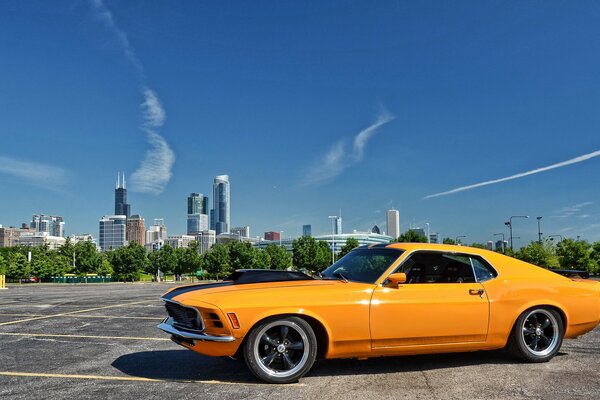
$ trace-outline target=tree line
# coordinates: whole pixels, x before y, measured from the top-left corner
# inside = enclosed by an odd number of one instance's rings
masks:
[[[51,250],[47,246],[33,247],[20,246],[0,248],[0,275],[4,274],[10,279],[21,279],[34,276],[42,279],[69,274],[81,276],[86,274],[111,275],[117,281],[134,281],[140,279],[141,273],[155,276],[159,273],[181,277],[185,275],[195,274],[200,270],[202,279],[222,279],[237,269],[293,269],[315,274],[331,265],[332,257],[328,242],[318,241],[311,237],[302,237],[293,241],[291,254],[285,247],[272,243],[261,249],[254,247],[249,242],[233,242],[213,245],[207,252],[199,255],[197,242],[191,242],[188,248],[173,248],[167,245],[149,254],[144,247],[134,243],[112,251],[98,252],[94,243],[85,241],[72,244],[69,240],[57,250]],[[515,252],[506,248],[506,255],[543,267],[584,270],[596,275],[600,270],[600,242],[590,243],[584,240],[565,239],[556,244],[547,240],[540,243],[535,241]],[[409,230],[394,241],[401,242],[426,242],[425,238]],[[340,258],[359,245],[356,239],[351,238],[346,241],[336,259]],[[454,244],[454,240],[445,237],[443,243]],[[482,243],[473,243],[472,246],[486,248]],[[27,259],[31,251],[31,262]]]

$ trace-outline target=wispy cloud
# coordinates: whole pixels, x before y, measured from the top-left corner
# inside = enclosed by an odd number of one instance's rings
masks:
[[[599,150],[586,154],[561,162],[532,170],[501,178],[482,182],[466,186],[460,187],[454,189],[425,196],[424,199],[427,199],[437,197],[444,196],[485,186],[495,184],[512,180],[535,174],[562,167],[578,163],[600,156],[600,150]]]
[[[0,174],[4,174],[13,176],[22,179],[28,183],[37,186],[46,188],[57,189],[65,185],[67,182],[69,174],[65,169],[58,167],[35,162],[28,161],[5,156],[0,156]]]
[[[584,202],[570,206],[564,207],[560,209],[555,211],[555,215],[551,215],[551,218],[567,218],[577,214],[585,207],[589,206],[594,203],[590,201],[586,201],[588,202]],[[589,217],[589,214],[585,214],[580,218],[585,218]]]
[[[132,181],[134,190],[140,192],[155,194],[159,194],[162,192],[172,176],[172,169],[175,159],[175,155],[168,144],[163,137],[154,132],[148,131],[148,140],[151,147],[147,152],[140,166],[132,175]]]
[[[162,127],[166,120],[166,112],[156,92],[144,84],[140,91],[144,99],[141,105],[143,121],[142,128],[147,134],[147,139],[150,146],[141,164],[132,175],[132,183],[131,190],[144,193],[159,194],[164,190],[172,175],[172,169],[175,159],[175,155],[165,138],[158,133],[158,129]],[[103,0],[91,0],[94,11],[100,21],[104,24],[105,28],[115,36],[126,58],[136,70],[140,79],[144,81],[144,73],[143,66],[125,32],[116,23],[112,13],[105,4]]]
[[[166,118],[166,113],[164,109],[160,100],[156,94],[152,89],[145,87],[143,91],[144,100],[141,106],[144,119],[144,126],[148,128],[159,128],[163,126],[165,122]]]
[[[134,49],[129,40],[127,35],[123,30],[119,28],[115,21],[112,13],[105,4],[103,0],[91,0],[91,4],[98,19],[102,22],[106,29],[114,35],[122,50],[125,57],[129,61],[139,74],[143,74],[143,66],[136,54]]]
[[[369,140],[377,133],[380,127],[392,121],[395,117],[385,110],[381,110],[374,123],[360,132],[354,137],[351,150],[348,150],[348,145],[346,140],[341,140],[332,145],[328,152],[316,163],[309,167],[302,182],[303,185],[318,185],[330,181],[339,175],[346,169],[363,160],[364,154],[364,149]]]

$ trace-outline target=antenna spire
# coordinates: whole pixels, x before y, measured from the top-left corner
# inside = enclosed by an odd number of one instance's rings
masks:
[[[123,183],[123,189],[126,189],[126,187],[125,174],[123,171],[123,181],[122,179]]]
[[[120,188],[120,174],[118,171],[117,176],[117,183],[116,187],[117,189]]]

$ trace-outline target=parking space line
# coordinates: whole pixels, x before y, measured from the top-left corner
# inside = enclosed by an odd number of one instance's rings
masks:
[[[64,315],[64,317],[87,318],[94,318],[117,319],[122,319],[143,320],[163,320],[165,317],[154,317],[132,316],[119,316],[97,315]],[[41,314],[6,314],[0,313],[0,317],[6,316],[23,317],[33,317],[44,316]]]
[[[166,382],[189,383],[211,384],[226,385],[266,385],[264,384],[256,383],[228,382],[216,380],[191,380],[169,379],[159,379],[139,377],[119,376],[88,375],[66,374],[31,373],[24,372],[0,372],[0,376],[19,377],[30,377],[49,378],[72,379],[106,380],[126,381],[147,382]],[[286,385],[286,387],[305,386],[304,384],[296,383],[297,384]]]
[[[11,336],[34,337],[48,337],[71,338],[103,339],[133,340],[163,341],[169,341],[172,339],[166,338],[142,337],[103,336],[87,335],[80,335],[58,334],[34,333],[12,332],[0,332],[0,336]]]
[[[131,305],[154,302],[158,300],[154,299],[153,300],[149,300],[133,302],[113,305],[98,307],[87,309],[63,313],[49,315],[29,318],[19,320],[0,323],[0,326],[2,326],[37,320],[52,318],[70,315],[89,312],[99,310],[107,309],[112,308],[125,307]]]

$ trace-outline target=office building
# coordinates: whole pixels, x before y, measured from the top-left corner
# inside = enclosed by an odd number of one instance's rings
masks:
[[[415,233],[421,237],[427,239],[427,236],[425,231],[423,228],[415,227],[408,230]]]
[[[127,226],[126,233],[126,238],[129,243],[136,243],[142,246],[144,246],[146,242],[146,233],[145,220],[139,215],[135,214],[128,218],[126,225]]]
[[[214,179],[213,188],[213,207],[210,214],[211,220],[210,222],[212,230],[215,230],[217,235],[222,233],[229,232],[230,226],[230,190],[229,175],[219,175]]]
[[[194,235],[198,233],[203,231],[208,230],[209,226],[208,215],[204,214],[197,213],[193,214],[188,214],[187,219],[187,235]]]
[[[195,240],[199,243],[199,253],[202,254],[209,250],[216,242],[216,232],[213,230],[207,230],[202,232],[201,232],[195,236]]]
[[[433,232],[431,233],[430,234],[430,243],[440,243],[439,240],[439,233]]]
[[[47,246],[51,250],[57,250],[66,243],[66,239],[63,237],[50,235],[46,232],[37,232],[33,233],[25,233],[20,235],[15,241],[15,245],[31,247]]]
[[[249,238],[250,236],[250,227],[248,226],[244,226],[242,227],[235,227],[231,229],[231,233],[235,235],[237,235],[243,238]]]
[[[121,176],[117,172],[117,186],[115,190],[115,215],[123,215],[128,218],[131,208],[129,204],[127,204],[127,188],[125,184],[125,174],[123,171],[123,180],[121,180]]]
[[[308,237],[312,236],[312,226],[309,224],[305,225],[303,225],[302,230],[302,236]]]
[[[208,197],[202,194],[198,193],[191,193],[187,200],[187,214],[204,214],[208,215],[209,210],[208,207]]]
[[[498,251],[505,252],[506,248],[508,248],[508,241],[498,240],[495,244],[495,251]]]
[[[398,238],[401,234],[400,230],[400,226],[399,211],[394,209],[392,209],[387,211],[386,215],[387,223],[387,235],[388,235],[394,238]]]
[[[376,225],[375,224],[371,230],[372,233],[381,234],[380,228]]]
[[[9,227],[2,227],[0,224],[0,247],[11,247],[16,245],[19,237],[24,234],[35,234],[35,229],[27,226],[27,224],[22,224],[21,228]]]
[[[264,239],[270,241],[279,241],[281,238],[280,232],[269,231],[264,233]]]
[[[110,216],[103,216],[99,222],[99,245],[102,251],[107,251],[116,249],[126,246],[126,221],[127,219],[125,215],[112,215]]]
[[[33,215],[30,227],[34,229],[36,233],[45,233],[52,236],[63,237],[65,236],[65,225],[63,217],[59,216],[53,216],[41,214]]]
[[[340,216],[335,218],[334,229],[334,234],[336,235],[340,235],[343,233],[342,228],[342,217]]]
[[[164,219],[155,219],[153,225],[149,227],[146,231],[146,243],[151,245],[155,243],[164,242],[167,238],[167,228],[164,222]]]
[[[164,242],[165,245],[168,245],[173,248],[188,248],[190,243],[191,242],[196,240],[195,236],[187,235],[177,235],[175,236],[171,236],[167,238]]]

